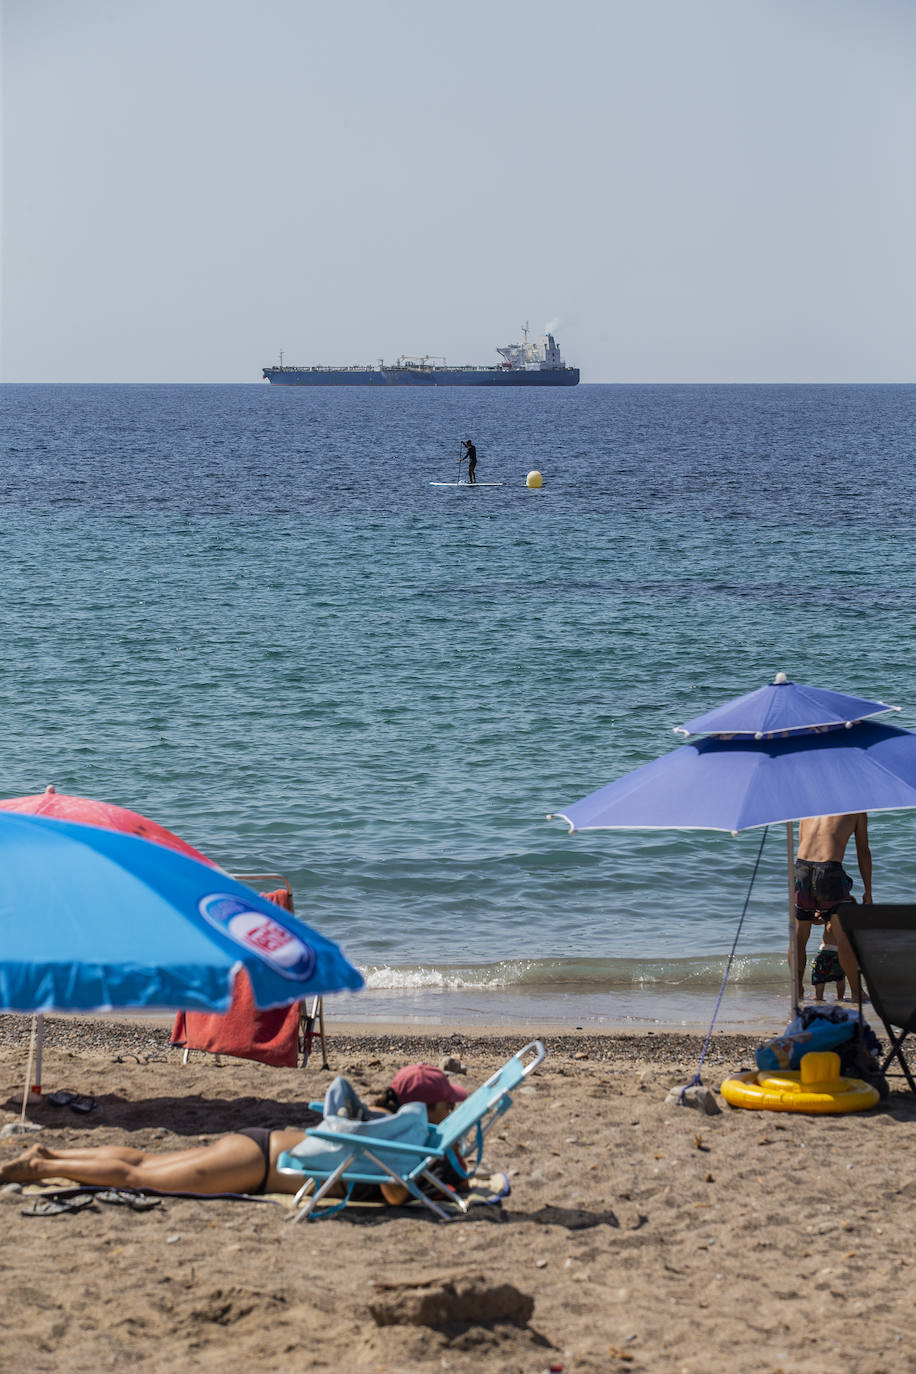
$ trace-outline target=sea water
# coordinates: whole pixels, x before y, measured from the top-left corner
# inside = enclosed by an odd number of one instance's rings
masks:
[[[339,942],[367,976],[368,991],[328,1005],[331,1015],[389,1020],[584,1025],[702,1025],[708,1020],[743,908],[746,912],[721,1020],[731,1026],[786,1019],[786,831],[769,833],[749,901],[746,894],[763,833],[589,832],[573,835],[545,816],[674,746],[680,723],[785,671],[792,679],[900,704],[899,724],[916,725],[914,521],[916,386],[589,386],[557,390],[275,388],[263,386],[6,386],[1,389],[2,717],[1,795],[33,793],[47,785],[133,807],[166,825],[235,873],[282,873],[292,881],[299,915]],[[871,818],[875,899],[910,900],[916,883],[916,817],[896,812]],[[478,478],[506,486],[478,491],[429,487],[457,477],[461,440],[470,436],[480,451]],[[533,467],[545,477],[541,491],[524,484]]]

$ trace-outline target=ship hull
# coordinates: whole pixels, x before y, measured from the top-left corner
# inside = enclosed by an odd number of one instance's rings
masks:
[[[263,377],[274,385],[303,386],[440,386],[552,387],[578,385],[580,378],[579,369],[570,367],[528,370],[503,368],[429,369],[391,368],[355,369],[269,367],[263,369]]]

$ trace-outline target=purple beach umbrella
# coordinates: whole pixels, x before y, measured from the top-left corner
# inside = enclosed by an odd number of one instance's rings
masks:
[[[681,727],[690,733],[709,732],[706,738],[693,740],[546,817],[565,820],[571,832],[588,829],[717,829],[736,833],[749,828],[786,823],[790,946],[794,951],[794,821],[814,816],[916,808],[916,733],[866,718],[891,708],[882,704],[789,683],[781,673],[773,686],[744,696]],[[824,720],[825,699],[834,702],[834,718]],[[792,969],[793,1005],[797,983]],[[788,703],[788,710],[775,709],[780,701]],[[714,734],[708,722],[720,726]]]
[[[759,739],[801,731],[810,731],[850,725],[899,708],[886,704],[789,681],[784,673],[778,673],[773,683],[737,698],[676,728],[674,733],[686,735],[749,735]]]

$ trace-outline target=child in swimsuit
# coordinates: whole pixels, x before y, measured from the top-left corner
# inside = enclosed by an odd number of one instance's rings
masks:
[[[829,918],[824,927],[823,938],[814,962],[812,976],[815,999],[823,1002],[825,985],[831,982],[836,983],[836,997],[839,1002],[844,999],[846,988],[846,980]]]

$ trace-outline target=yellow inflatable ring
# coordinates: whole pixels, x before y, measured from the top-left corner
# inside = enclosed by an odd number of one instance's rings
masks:
[[[862,1080],[840,1077],[840,1057],[831,1051],[806,1054],[802,1059],[800,1070],[743,1072],[723,1081],[720,1090],[726,1101],[733,1106],[752,1109],[820,1114],[834,1114],[865,1110],[874,1106],[879,1100],[879,1091]]]

